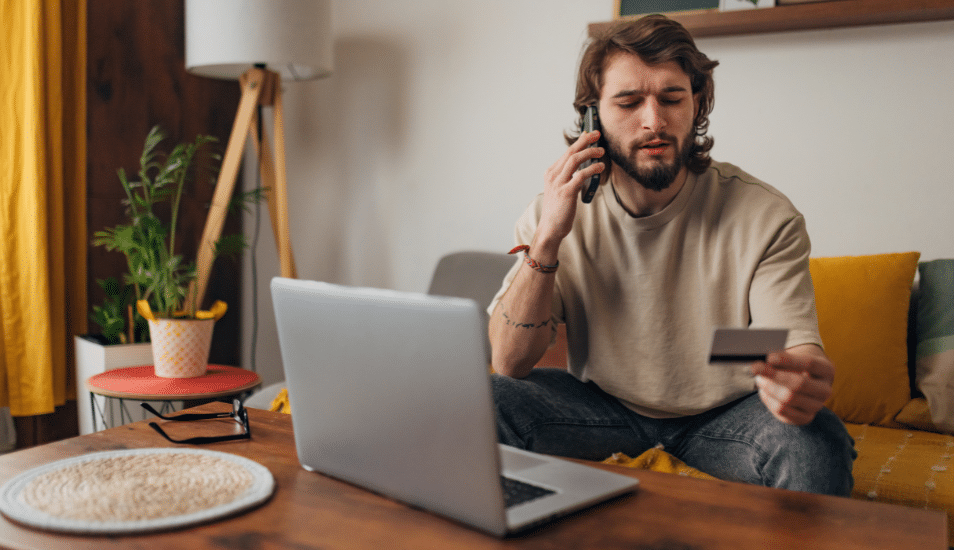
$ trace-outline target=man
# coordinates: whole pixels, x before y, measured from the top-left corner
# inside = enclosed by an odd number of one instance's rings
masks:
[[[691,466],[723,479],[798,490],[848,496],[852,486],[853,443],[840,420],[823,405],[831,393],[834,369],[821,347],[808,264],[810,246],[803,217],[780,192],[731,165],[714,162],[707,156],[713,142],[706,134],[713,98],[713,62],[700,52],[684,27],[660,15],[618,25],[590,42],[581,58],[575,107],[581,114],[589,104],[598,106],[606,147],[594,147],[601,133],[582,133],[545,175],[544,192],[533,201],[516,225],[517,243],[526,246],[488,310],[500,442],[540,452],[598,460],[620,451],[633,456],[659,444]],[[752,365],[721,366],[708,364],[708,348],[714,327],[782,327],[790,329],[786,349]],[[533,369],[561,322],[567,325],[569,370]],[[601,173],[603,181],[590,205],[580,202],[582,183]],[[590,158],[603,161],[579,169]]]

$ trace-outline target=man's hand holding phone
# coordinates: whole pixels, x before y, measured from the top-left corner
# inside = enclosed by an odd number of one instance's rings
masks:
[[[531,268],[519,270],[510,287],[491,315],[489,328],[494,369],[501,374],[518,378],[526,377],[549,346],[551,331],[551,308],[555,277],[542,275]],[[540,217],[528,252],[534,261],[545,266],[557,264],[560,245],[572,229],[583,184],[605,170],[604,163],[596,162],[581,169],[582,163],[603,157],[605,149],[597,144],[601,136],[599,131],[583,132],[545,173],[545,183]]]
[[[584,132],[546,172],[545,176],[544,197],[540,223],[538,227],[533,248],[537,254],[543,254],[546,246],[550,244],[558,244],[570,232],[576,213],[577,202],[584,184],[589,182],[592,177],[600,175],[606,167],[602,162],[594,162],[584,168],[579,168],[586,162],[601,158],[605,153],[605,149],[597,144],[602,136],[598,130],[590,133]],[[534,257],[540,261],[545,259]]]

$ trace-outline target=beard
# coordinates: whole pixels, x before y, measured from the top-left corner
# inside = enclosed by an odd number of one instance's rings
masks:
[[[629,156],[624,154],[622,145],[611,136],[607,135],[607,155],[610,160],[634,180],[648,190],[659,192],[668,188],[673,182],[682,169],[687,165],[692,155],[694,142],[694,130],[691,130],[681,141],[668,134],[661,134],[642,141],[643,144],[655,139],[663,140],[676,147],[673,161],[668,163],[661,160],[654,160],[644,166],[638,165],[636,159],[640,146],[635,146]]]

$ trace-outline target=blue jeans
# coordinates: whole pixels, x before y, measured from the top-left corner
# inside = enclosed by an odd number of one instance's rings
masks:
[[[658,445],[687,464],[720,479],[815,493],[849,496],[853,485],[851,469],[856,454],[853,441],[840,420],[828,409],[822,409],[811,423],[805,426],[792,426],[779,421],[769,412],[756,393],[699,415],[669,419],[654,419],[637,414],[592,383],[583,383],[562,369],[535,368],[524,380],[494,374],[492,378],[499,439],[501,443],[546,454],[601,461],[618,451],[634,457]]]

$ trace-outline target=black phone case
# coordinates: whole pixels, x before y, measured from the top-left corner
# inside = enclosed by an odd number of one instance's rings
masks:
[[[581,125],[581,131],[585,132],[602,131],[597,108],[594,106],[588,106],[584,115]],[[590,178],[588,183],[582,188],[582,202],[589,203],[592,201],[601,181],[601,174],[596,174]],[[583,169],[591,165],[599,160],[588,160],[580,165],[579,169]],[[602,135],[596,144],[589,146],[591,147],[602,146],[604,142]]]

